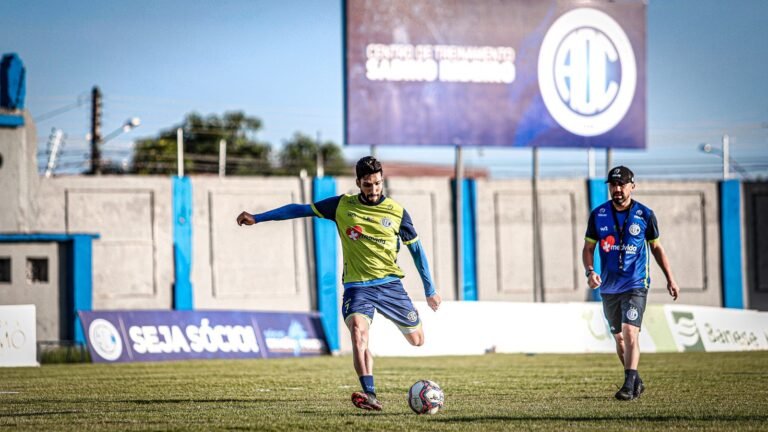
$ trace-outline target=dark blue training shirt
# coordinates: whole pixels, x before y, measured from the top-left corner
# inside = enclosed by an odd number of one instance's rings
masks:
[[[616,211],[610,200],[591,211],[585,238],[588,242],[597,243],[601,264],[601,294],[614,294],[639,289],[648,290],[650,283],[650,257],[648,242],[658,241],[659,235],[656,217],[652,210],[637,201],[632,200],[629,209],[624,211]]]

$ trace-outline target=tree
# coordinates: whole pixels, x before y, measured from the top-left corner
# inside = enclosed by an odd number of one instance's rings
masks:
[[[320,143],[310,137],[297,131],[292,138],[284,143],[284,148],[280,151],[279,158],[281,165],[281,173],[288,175],[297,175],[303,168],[310,175],[316,175],[317,159],[318,148],[322,156],[325,175],[350,175],[351,171],[343,158],[341,148],[331,141],[327,141]]]
[[[205,118],[196,113],[189,113],[181,124],[163,131],[156,137],[137,141],[131,172],[141,174],[172,174],[176,172],[177,144],[177,129],[182,128],[184,135],[184,164],[185,174],[218,173],[219,141],[226,140],[227,150],[226,173],[237,175],[267,175],[273,172],[269,160],[271,149],[269,143],[257,141],[256,134],[262,127],[262,121],[255,117],[248,117],[242,111],[226,112],[222,116],[210,115]]]

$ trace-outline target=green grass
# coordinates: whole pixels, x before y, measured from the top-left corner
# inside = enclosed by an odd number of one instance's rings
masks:
[[[623,381],[623,371],[614,355],[491,355],[471,357],[403,358],[376,358],[376,386],[385,411],[378,413],[356,410],[348,399],[359,385],[349,356],[278,360],[173,362],[112,365],[86,364],[47,365],[40,368],[0,369],[0,429],[15,428],[34,430],[222,430],[334,430],[357,431],[380,430],[595,430],[684,429],[707,430],[768,430],[768,352],[727,353],[644,354],[641,361],[641,372],[648,389],[640,400],[619,403],[612,396]],[[408,409],[405,395],[410,384],[422,377],[435,380],[446,390],[446,408],[435,416],[417,416]]]

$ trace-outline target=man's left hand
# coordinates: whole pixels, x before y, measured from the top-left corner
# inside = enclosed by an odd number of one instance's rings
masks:
[[[430,297],[427,297],[427,302],[430,307],[433,311],[437,311],[440,305],[442,300],[440,295],[437,293]]]
[[[674,280],[675,279],[669,279],[668,282],[667,288],[670,295],[671,296],[673,297],[673,301],[676,301],[679,295],[679,288],[677,284]]]

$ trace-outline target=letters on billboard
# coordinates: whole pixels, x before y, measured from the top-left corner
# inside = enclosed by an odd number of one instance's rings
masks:
[[[80,311],[79,315],[84,328],[91,356],[94,362],[121,362],[220,358],[264,358],[304,356],[316,356],[328,352],[318,313],[284,312],[208,311]]]
[[[646,28],[646,5],[642,0],[621,2],[561,0],[519,0],[470,2],[461,0],[346,0],[345,5],[345,101],[346,143],[353,145],[453,145],[474,146],[644,148],[646,140]]]

